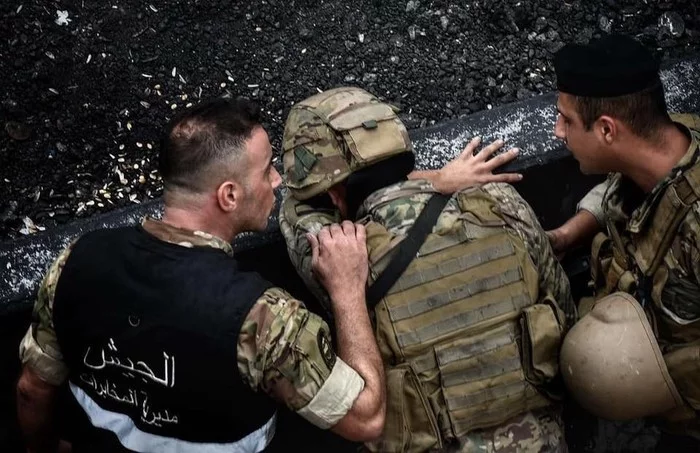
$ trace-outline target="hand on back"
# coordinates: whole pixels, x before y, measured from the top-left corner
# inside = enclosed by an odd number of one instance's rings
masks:
[[[368,258],[366,244],[366,234],[364,226],[346,220],[339,224],[335,224],[322,228],[318,235],[307,234],[312,250],[312,269],[326,289],[333,302],[346,296],[356,295],[360,290],[364,303],[364,292],[368,275]]]

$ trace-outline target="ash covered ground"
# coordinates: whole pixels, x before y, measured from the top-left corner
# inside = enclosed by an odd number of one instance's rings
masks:
[[[665,60],[700,51],[700,7],[696,1],[621,0],[552,2],[543,0],[415,1],[370,0],[342,1],[301,0],[236,2],[213,0],[169,1],[159,0],[67,1],[7,0],[0,3],[0,76],[3,81],[0,103],[0,242],[161,195],[161,183],[156,169],[159,131],[172,114],[201,99],[224,95],[257,99],[266,113],[266,126],[277,145],[288,109],[295,102],[316,92],[340,85],[358,85],[401,107],[408,128],[420,127],[554,90],[551,57],[565,42],[584,41],[608,31],[636,36]]]

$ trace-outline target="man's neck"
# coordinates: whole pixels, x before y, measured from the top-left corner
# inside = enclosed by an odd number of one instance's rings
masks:
[[[623,167],[620,171],[630,179],[646,193],[651,192],[655,186],[661,182],[685,155],[690,145],[690,140],[675,124],[670,124],[661,131],[658,140],[652,142],[635,137],[628,148],[626,158],[622,163]]]
[[[198,231],[205,232],[231,243],[237,234],[237,232],[224,222],[214,220],[213,217],[206,214],[206,208],[196,211],[197,210],[165,205],[162,221],[167,224],[174,227],[191,231]]]

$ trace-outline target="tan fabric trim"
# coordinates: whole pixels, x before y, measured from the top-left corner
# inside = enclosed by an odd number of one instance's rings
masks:
[[[594,216],[601,227],[605,227],[606,223],[606,219],[604,211],[603,202],[605,193],[609,186],[609,179],[592,188],[589,192],[577,205],[577,211],[586,210]]]
[[[357,398],[363,389],[365,384],[363,378],[353,369],[338,357],[330,375],[313,399],[304,407],[296,412],[311,423],[323,429],[327,429],[333,426],[348,413]]]
[[[21,342],[19,350],[19,356],[22,363],[30,366],[35,373],[43,380],[52,385],[59,386],[67,379],[68,373],[68,368],[63,361],[46,353],[36,341],[33,335],[32,327],[30,327]]]

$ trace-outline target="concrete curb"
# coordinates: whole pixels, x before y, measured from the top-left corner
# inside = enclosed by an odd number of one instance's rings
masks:
[[[418,167],[432,169],[441,167],[463,148],[467,141],[477,135],[481,135],[485,144],[497,138],[505,139],[509,146],[518,146],[522,151],[517,161],[502,170],[527,172],[540,166],[568,157],[569,153],[560,142],[554,139],[552,131],[556,116],[556,95],[551,93],[527,100],[476,113],[465,118],[411,131],[411,135],[416,150]],[[28,237],[0,244],[0,315],[29,307],[34,293],[45,271],[56,256],[72,239],[85,232],[100,228],[121,226],[138,222],[144,215],[158,215],[162,207],[162,200],[154,200],[146,203],[114,211],[88,219],[80,220],[68,225]],[[682,61],[670,62],[662,72],[670,110],[679,112],[700,111],[700,54]],[[267,230],[262,233],[240,235],[235,241],[234,248],[239,251],[247,250],[280,238],[276,214],[270,218]]]

